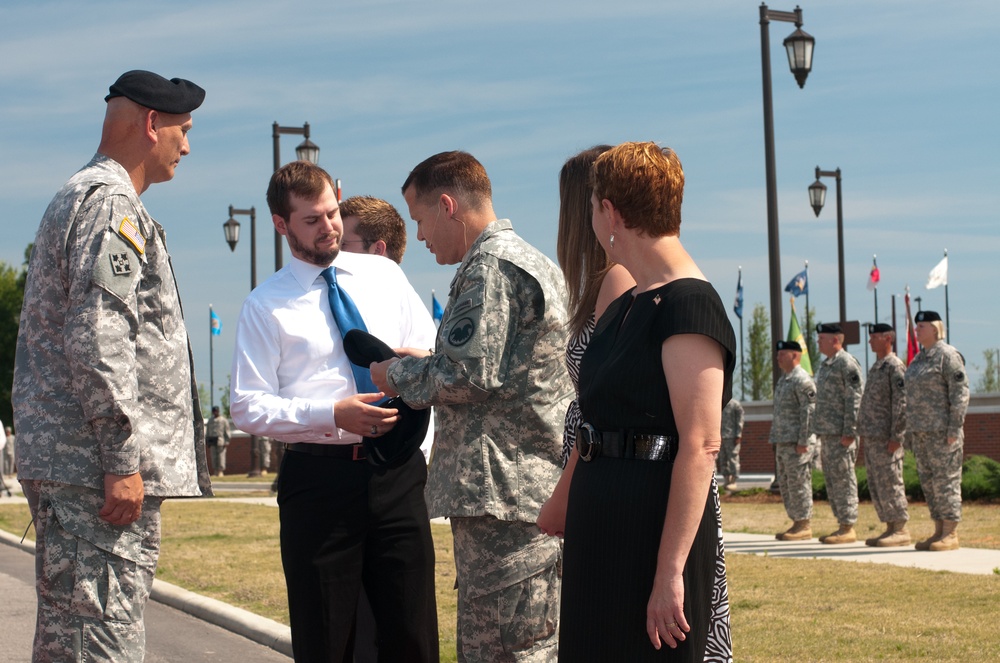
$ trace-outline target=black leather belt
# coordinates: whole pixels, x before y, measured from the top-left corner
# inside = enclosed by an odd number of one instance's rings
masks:
[[[584,423],[579,426],[577,433],[576,444],[580,459],[588,462],[602,455],[614,458],[673,462],[677,453],[677,438],[670,436],[636,433],[632,431],[598,431],[588,423]]]
[[[366,459],[365,449],[363,444],[341,444],[285,443],[284,450],[299,453],[304,453],[316,456],[330,457],[355,461],[360,461]]]

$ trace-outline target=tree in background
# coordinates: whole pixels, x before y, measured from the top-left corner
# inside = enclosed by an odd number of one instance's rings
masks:
[[[769,318],[765,308],[762,304],[758,303],[754,306],[748,330],[748,338],[749,352],[747,381],[749,381],[751,399],[755,401],[770,399],[773,393],[772,374],[773,351],[769,331]]]
[[[14,361],[20,314],[22,306],[26,276],[26,267],[32,246],[29,244],[25,251],[24,267],[20,270],[0,260],[0,418],[4,425],[13,425],[12,405],[11,403]]]
[[[983,356],[986,364],[976,386],[977,393],[991,393],[1000,391],[1000,349],[987,349],[983,351]]]

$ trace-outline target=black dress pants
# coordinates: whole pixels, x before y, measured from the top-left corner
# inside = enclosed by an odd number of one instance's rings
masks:
[[[284,454],[278,484],[281,553],[288,594],[294,658],[297,663],[350,663],[353,649],[355,615],[360,590],[363,584],[377,622],[379,662],[435,662],[439,660],[434,574],[434,553],[423,490],[426,480],[426,466],[422,454],[416,453],[403,466],[391,469],[377,468],[368,463],[290,451]]]

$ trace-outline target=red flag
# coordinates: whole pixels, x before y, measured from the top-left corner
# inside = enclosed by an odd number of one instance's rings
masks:
[[[913,318],[911,313],[910,298],[908,287],[904,298],[906,313],[907,358],[907,366],[910,363],[919,351],[919,346],[915,334]]]
[[[876,289],[880,280],[880,272],[873,257],[873,266],[870,271],[869,282],[868,280],[867,289],[870,291]]]

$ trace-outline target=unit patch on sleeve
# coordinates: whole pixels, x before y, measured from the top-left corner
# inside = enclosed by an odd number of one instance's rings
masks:
[[[131,273],[131,266],[128,253],[126,252],[109,254],[112,273],[119,276],[127,275]]]

